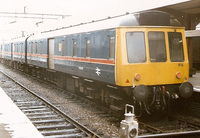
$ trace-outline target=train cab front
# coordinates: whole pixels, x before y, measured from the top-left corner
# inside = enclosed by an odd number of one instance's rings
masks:
[[[184,28],[180,27],[135,27],[129,28],[125,27],[117,29],[118,41],[117,39],[116,60],[116,85],[126,88],[127,91],[132,92],[133,101],[138,103],[141,106],[149,113],[153,110],[161,110],[166,109],[171,99],[186,98],[190,98],[193,92],[193,86],[188,81],[189,71],[189,67],[187,49],[185,37],[184,32]]]

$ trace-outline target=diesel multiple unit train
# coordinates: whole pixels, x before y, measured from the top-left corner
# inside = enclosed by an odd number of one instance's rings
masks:
[[[10,66],[28,73],[39,78],[53,83],[72,92],[77,92],[100,103],[104,104],[114,110],[123,110],[126,103],[133,104],[140,109],[144,110],[148,113],[155,111],[166,109],[170,101],[177,98],[189,98],[193,92],[193,87],[188,81],[189,71],[188,56],[184,29],[176,20],[172,20],[169,14],[157,11],[150,11],[132,14],[128,14],[123,16],[71,26],[30,36],[3,42],[1,44],[1,62]]]

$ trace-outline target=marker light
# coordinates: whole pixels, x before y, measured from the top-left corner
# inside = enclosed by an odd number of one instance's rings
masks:
[[[179,72],[176,73],[176,78],[180,79],[181,77],[181,73]]]
[[[140,74],[136,73],[135,76],[135,80],[139,81],[141,77],[140,78]]]

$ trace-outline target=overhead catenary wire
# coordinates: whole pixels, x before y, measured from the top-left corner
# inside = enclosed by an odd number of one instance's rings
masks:
[[[58,14],[54,14],[38,13],[31,13],[23,12],[25,13],[21,12],[0,12],[0,18],[24,18],[39,19],[47,19],[56,20],[61,17],[63,18],[65,17],[69,17],[72,15]]]

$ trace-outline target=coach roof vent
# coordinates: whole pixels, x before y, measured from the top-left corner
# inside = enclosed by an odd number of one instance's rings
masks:
[[[170,15],[167,13],[166,13],[159,11],[147,11],[149,12],[144,12],[140,13],[138,18],[139,22],[140,25],[149,26],[170,26]]]
[[[164,12],[158,11],[147,11],[145,12],[130,14],[121,18],[119,25],[120,26],[182,26],[175,18],[171,18],[170,15],[170,14]]]

